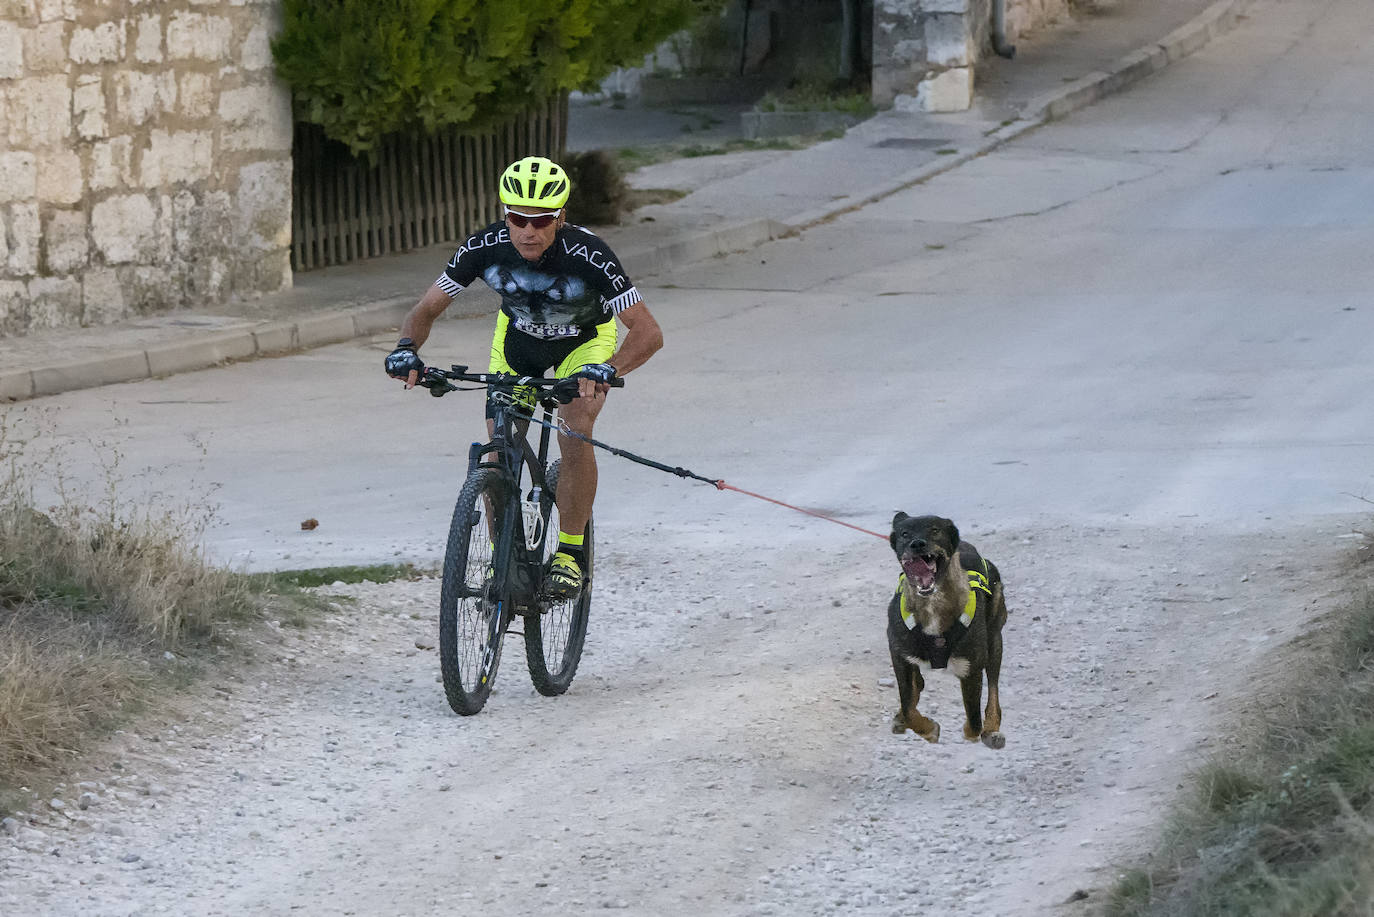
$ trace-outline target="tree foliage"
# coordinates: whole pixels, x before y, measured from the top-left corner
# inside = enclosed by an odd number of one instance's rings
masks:
[[[725,0],[283,0],[283,30],[272,45],[278,73],[292,89],[297,119],[321,125],[328,136],[348,145],[355,153],[367,152],[385,135],[406,132],[430,134],[449,126],[480,132],[564,90],[591,88],[618,66],[638,64],[650,49],[700,16],[717,11]]]

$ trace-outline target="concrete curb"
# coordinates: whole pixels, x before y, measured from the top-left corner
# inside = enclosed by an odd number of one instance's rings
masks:
[[[666,244],[621,252],[623,259],[635,263],[637,276],[648,277],[700,260],[750,248],[792,234],[860,208],[967,163],[1024,134],[1119,91],[1198,50],[1215,37],[1233,27],[1250,0],[1218,0],[1206,10],[1165,37],[1128,54],[1103,71],[1093,72],[1068,85],[1031,99],[1018,120],[995,131],[972,148],[911,171],[887,182],[783,220],[757,219],[683,237]],[[315,314],[293,322],[260,322],[137,351],[111,354],[78,365],[0,371],[0,403],[207,368],[230,361],[279,355],[395,330],[417,297],[394,297],[345,309]]]

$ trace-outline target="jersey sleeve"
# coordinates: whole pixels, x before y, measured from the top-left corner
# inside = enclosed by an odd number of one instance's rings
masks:
[[[493,245],[500,241],[505,230],[504,224],[498,223],[488,227],[484,230],[467,238],[457,249],[447,265],[434,283],[449,296],[453,297],[476,280],[489,264],[489,256]]]
[[[594,266],[601,268],[595,275],[602,298],[603,308],[607,314],[617,315],[634,305],[642,301],[642,297],[626,272],[612,249],[599,237],[591,236],[594,241],[594,256],[588,259]]]

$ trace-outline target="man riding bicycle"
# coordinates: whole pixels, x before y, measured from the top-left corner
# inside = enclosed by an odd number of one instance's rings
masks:
[[[644,364],[664,344],[661,329],[607,243],[586,229],[566,223],[565,205],[572,187],[565,171],[547,158],[530,156],[508,165],[498,184],[506,216],[468,238],[457,250],[442,273],[402,322],[397,346],[385,359],[386,373],[413,388],[425,367],[418,354],[434,323],[458,293],[480,277],[502,297],[491,349],[489,371],[539,377],[551,370],[556,378],[578,378],[578,397],[559,410],[567,429],[590,438],[611,382]],[[552,596],[567,599],[581,590],[584,563],[583,534],[591,515],[597,486],[597,468],[592,444],[560,433],[561,472],[556,497],[560,520],[559,546],[551,561],[546,587]],[[489,390],[486,411],[489,437],[495,408]],[[617,317],[627,332],[617,348]]]

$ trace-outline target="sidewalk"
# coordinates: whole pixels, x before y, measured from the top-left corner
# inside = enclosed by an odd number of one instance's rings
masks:
[[[793,152],[771,150],[681,159],[639,169],[628,178],[635,187],[691,190],[674,203],[641,207],[621,226],[597,227],[639,283],[680,265],[756,246],[881,198],[973,159],[1028,131],[1115,92],[1194,51],[1232,25],[1249,0],[1117,0],[1110,9],[1018,40],[1015,60],[992,59],[979,65],[976,109],[949,116],[886,111],[849,130],[843,137]],[[0,403],[204,368],[221,362],[284,353],[392,331],[441,270],[455,246],[446,244],[410,253],[298,274],[292,290],[203,312],[181,311],[98,327],[60,329],[0,340]],[[577,122],[578,108],[571,115],[578,147],[589,148],[601,133],[608,148],[643,142],[657,131],[668,141],[680,127],[660,113],[605,107]],[[490,313],[496,308],[495,294],[475,286],[456,299],[448,316]]]

